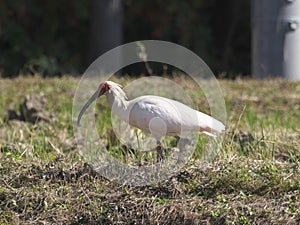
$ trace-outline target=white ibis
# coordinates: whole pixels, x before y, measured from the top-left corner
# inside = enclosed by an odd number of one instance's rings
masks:
[[[123,120],[133,126],[151,134],[157,141],[157,152],[161,152],[161,145],[160,141],[163,136],[172,136],[184,138],[188,133],[195,132],[201,132],[211,136],[213,136],[224,131],[225,127],[223,123],[206,114],[195,110],[177,101],[158,96],[148,95],[138,97],[132,100],[128,101],[125,92],[122,90],[120,85],[111,81],[105,81],[100,84],[98,90],[94,93],[81,110],[77,120],[77,125],[79,126],[81,118],[86,110],[94,100],[103,95],[106,95],[109,105],[114,113]]]

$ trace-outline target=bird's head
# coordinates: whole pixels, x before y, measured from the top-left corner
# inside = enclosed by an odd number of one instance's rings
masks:
[[[97,90],[89,99],[86,103],[81,110],[77,119],[77,125],[79,126],[81,118],[89,106],[101,96],[110,93],[112,90],[115,94],[117,89],[118,91],[119,92],[124,93],[121,88],[121,85],[111,81],[107,81],[100,83],[100,84]],[[126,98],[125,94],[124,95]]]

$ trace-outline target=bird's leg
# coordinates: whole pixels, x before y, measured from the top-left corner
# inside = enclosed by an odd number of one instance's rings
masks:
[[[176,140],[176,146],[179,144],[180,138],[179,136],[175,136]]]
[[[123,159],[123,163],[127,163],[127,161],[129,158],[129,152],[130,148],[123,144],[121,147]]]
[[[157,152],[157,160],[158,162],[162,160],[163,158],[163,148],[161,143],[158,139],[157,144],[156,150]]]

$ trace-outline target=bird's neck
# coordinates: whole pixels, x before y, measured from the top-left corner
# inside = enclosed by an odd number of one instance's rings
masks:
[[[119,107],[123,108],[127,106],[127,102],[129,102],[122,96],[117,96],[115,93],[111,92],[111,93],[106,94],[108,102],[111,108],[114,106],[115,107]]]
[[[118,93],[112,91],[106,94],[108,103],[110,106],[113,112],[122,119],[125,119],[123,118],[126,113],[124,112],[126,112],[128,108],[128,104],[129,102],[124,98],[126,97],[125,95],[121,95]]]

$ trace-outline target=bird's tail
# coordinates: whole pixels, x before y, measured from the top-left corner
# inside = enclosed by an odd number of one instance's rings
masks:
[[[205,123],[202,122],[200,126],[200,132],[205,134],[209,136],[215,137],[218,134],[222,133],[225,129],[225,125],[221,122],[215,119],[210,116],[204,114],[206,118],[205,119]],[[203,114],[202,117],[203,119]]]
[[[208,127],[204,127],[206,128],[200,128],[200,132],[212,137],[216,137],[216,134],[221,133],[221,132],[214,130]]]

